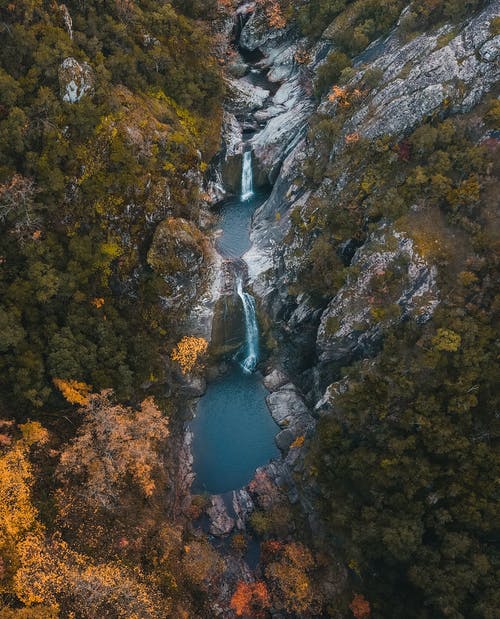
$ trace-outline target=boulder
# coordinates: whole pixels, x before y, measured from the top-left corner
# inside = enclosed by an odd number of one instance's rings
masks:
[[[75,103],[81,100],[82,97],[93,94],[95,80],[94,71],[88,63],[78,61],[72,57],[67,57],[61,64],[59,68],[59,79],[61,96],[64,102]]]
[[[209,530],[212,535],[217,536],[224,536],[229,534],[234,529],[235,523],[234,519],[229,516],[223,497],[220,495],[213,495],[211,498],[211,502],[210,507],[207,508],[207,514],[210,520]]]

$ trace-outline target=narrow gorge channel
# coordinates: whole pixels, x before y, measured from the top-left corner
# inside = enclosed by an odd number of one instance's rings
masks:
[[[258,467],[265,464],[279,453],[274,441],[278,428],[270,414],[265,401],[267,391],[262,383],[262,377],[256,369],[259,359],[259,333],[255,301],[251,294],[245,291],[246,264],[241,257],[248,248],[251,217],[266,196],[261,193],[254,194],[251,150],[245,150],[243,157],[240,197],[226,200],[219,208],[219,226],[222,232],[217,244],[217,248],[232,276],[233,293],[241,303],[241,316],[243,323],[243,342],[229,360],[227,372],[209,384],[206,393],[199,401],[196,416],[192,423],[194,466],[195,479],[193,489],[199,493],[219,494],[238,489],[249,483]]]

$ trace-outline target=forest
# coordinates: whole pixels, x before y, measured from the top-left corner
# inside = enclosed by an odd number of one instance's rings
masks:
[[[498,86],[465,112],[445,100],[440,110],[400,134],[369,137],[347,128],[382,82],[382,69],[364,69],[358,55],[396,30],[400,46],[449,26],[437,39],[437,49],[445,47],[468,21],[491,3],[485,0],[258,0],[254,3],[218,0],[0,0],[0,619],[208,619],[215,617],[374,619],[496,619],[500,606],[498,392],[500,324],[498,199],[500,111]],[[307,355],[293,379],[314,411],[313,388],[328,387],[327,413],[314,414],[318,425],[291,440],[293,488],[276,486],[259,470],[245,489],[254,502],[246,526],[217,541],[204,530],[211,499],[206,493],[184,496],[179,463],[194,381],[205,379],[216,365],[209,341],[185,331],[193,308],[208,291],[215,215],[206,188],[224,141],[228,93],[228,65],[237,52],[220,55],[224,40],[254,11],[262,13],[267,34],[259,39],[264,51],[276,35],[280,54],[288,36],[294,45],[290,61],[313,109],[304,126],[300,163],[283,195],[302,192],[287,216],[286,237],[272,246],[284,255],[292,248],[295,268],[286,274],[286,301],[307,298],[316,316],[363,275],[352,255],[383,235],[384,250],[403,235],[435,275],[440,298],[430,319],[404,312],[398,296],[410,263],[401,256],[370,279],[368,323],[382,335],[366,354],[323,364],[318,351]],[[257,303],[265,358],[258,369],[280,357],[294,336],[280,310],[274,324],[261,299]],[[343,320],[328,318],[325,337],[335,337]],[[500,14],[492,20],[488,37],[499,40]],[[259,556],[255,567],[246,571],[240,566],[253,551]],[[313,62],[317,50],[326,50],[320,62]],[[356,248],[346,259],[345,246]]]

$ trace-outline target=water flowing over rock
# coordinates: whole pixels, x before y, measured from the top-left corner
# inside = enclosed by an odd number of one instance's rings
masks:
[[[246,201],[254,195],[253,186],[252,156],[252,150],[248,150],[244,152],[242,170],[241,193],[241,200]]]
[[[240,365],[244,371],[250,373],[254,371],[259,358],[259,332],[255,304],[255,299],[248,293],[243,290],[243,283],[241,274],[239,274],[236,281],[237,293],[241,300],[243,306],[245,330],[245,346],[238,354],[236,358],[241,358]]]
[[[87,62],[78,62],[74,57],[67,57],[61,64],[59,68],[59,79],[62,99],[66,102],[73,103],[80,101],[82,97],[93,93],[95,79],[93,70]]]

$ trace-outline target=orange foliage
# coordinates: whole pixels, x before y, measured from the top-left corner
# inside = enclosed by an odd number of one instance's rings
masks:
[[[241,581],[237,583],[237,588],[231,599],[230,605],[238,617],[244,615],[254,617],[263,616],[263,612],[270,607],[270,600],[268,591],[266,585],[262,581],[247,583]]]
[[[1,578],[0,593],[12,593],[12,580],[19,562],[19,545],[29,533],[40,533],[42,528],[38,520],[38,512],[32,502],[31,495],[34,478],[29,458],[29,447],[36,442],[44,442],[49,435],[38,422],[30,422],[21,425],[22,438],[12,443],[12,447],[0,455],[0,552],[3,574]],[[11,422],[1,423],[0,425],[11,426]]]
[[[350,107],[353,101],[359,99],[363,93],[358,89],[354,89],[353,91],[349,91],[347,88],[334,85],[328,97],[329,101],[333,103],[337,103],[341,107],[347,108]]]
[[[78,500],[82,501],[90,507],[103,507],[110,510],[115,507],[122,491],[126,489],[130,492],[129,481],[134,480],[144,497],[151,496],[156,486],[154,478],[163,471],[163,463],[160,453],[169,434],[168,421],[154,403],[153,397],[143,401],[138,411],[113,402],[111,390],[106,390],[89,396],[87,407],[82,410],[86,418],[80,428],[77,436],[62,454],[57,474],[64,483],[65,491],[72,488],[77,489]],[[63,491],[63,504],[68,503],[69,495]]]
[[[285,27],[286,23],[286,19],[283,14],[280,4],[277,0],[258,0],[258,4],[260,4],[263,8],[267,18],[269,26],[273,28],[280,29]]]
[[[104,298],[95,298],[91,300],[91,304],[98,309],[99,309],[104,306],[105,302]]]
[[[345,143],[348,145],[353,144],[359,142],[360,138],[360,136],[358,132],[354,132],[345,136]]]
[[[91,391],[92,387],[83,382],[79,382],[75,380],[70,380],[68,381],[54,377],[53,381],[54,385],[59,389],[64,397],[69,403],[84,406],[89,403],[88,395]]]
[[[200,356],[204,354],[208,347],[208,342],[203,338],[199,338],[192,336],[184,336],[172,351],[171,355],[171,359],[179,363],[182,373],[185,374],[193,370],[197,363]]]
[[[84,617],[98,617],[111,616],[124,619],[162,619],[170,614],[164,600],[152,586],[148,586],[138,568],[131,572],[117,562],[94,564],[90,558],[74,551],[62,540],[56,537],[47,541],[40,535],[30,535],[19,546],[21,567],[15,577],[15,590],[20,600],[28,606],[40,603],[56,605],[71,609],[75,616]]]
[[[364,597],[362,594],[356,594],[353,599],[350,605],[350,608],[353,614],[356,619],[369,619],[371,612],[370,604]]]
[[[304,435],[300,435],[294,440],[290,446],[290,448],[297,448],[301,447],[304,443],[305,439]]]

